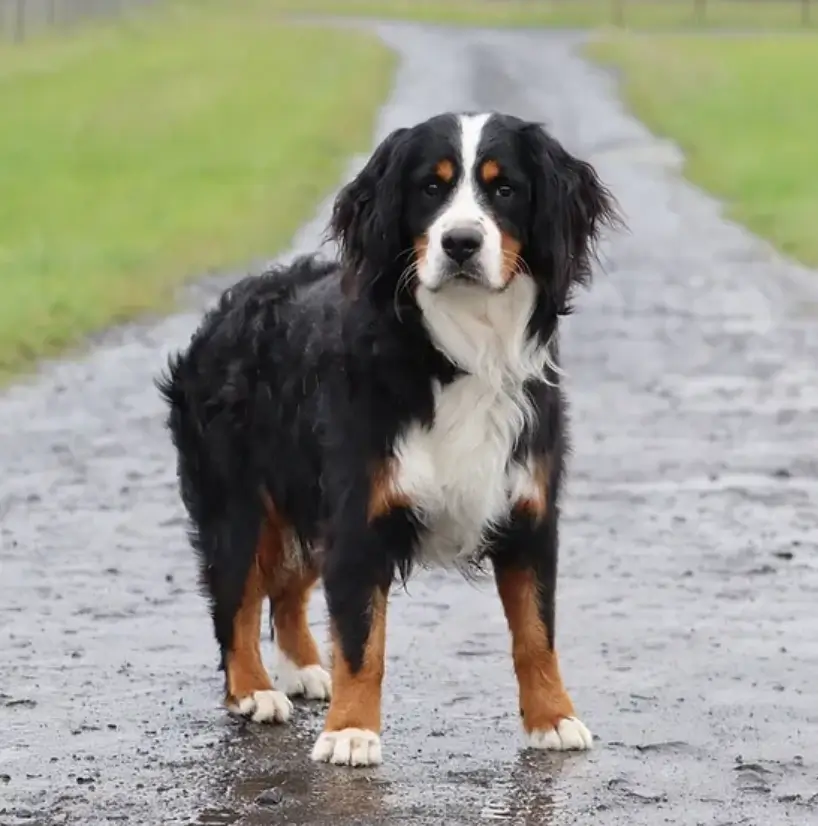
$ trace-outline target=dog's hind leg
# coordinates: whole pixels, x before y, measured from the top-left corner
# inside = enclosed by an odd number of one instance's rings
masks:
[[[331,680],[329,674],[322,665],[318,649],[308,623],[308,607],[310,595],[317,579],[317,573],[311,566],[290,574],[270,594],[273,606],[273,621],[277,651],[277,661],[275,669],[276,686],[290,696],[302,695],[307,699],[329,699],[331,694]]]
[[[302,695],[309,699],[330,699],[331,683],[328,672],[322,667],[318,648],[308,625],[308,607],[310,595],[318,578],[317,570],[309,556],[299,545],[294,532],[279,512],[271,498],[265,492],[262,496],[266,515],[265,530],[268,534],[267,551],[260,559],[265,591],[271,602],[271,629],[276,645],[277,659],[275,673],[276,688],[290,696]]]
[[[286,722],[292,713],[292,705],[284,693],[275,689],[262,660],[260,646],[262,606],[267,594],[266,572],[278,564],[281,556],[279,536],[263,518],[260,508],[254,504],[246,507],[227,507],[213,530],[200,530],[196,542],[203,554],[203,579],[210,593],[215,632],[222,651],[222,662],[225,673],[225,704],[230,711],[258,722]]]
[[[260,625],[263,601],[266,595],[258,563],[254,562],[247,579],[242,603],[233,620],[233,635],[232,644],[226,655],[226,706],[234,713],[249,716],[256,722],[287,722],[292,712],[292,706],[284,693],[275,689],[261,658],[260,645]]]

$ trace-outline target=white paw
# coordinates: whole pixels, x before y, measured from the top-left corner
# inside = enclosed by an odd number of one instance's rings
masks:
[[[349,728],[340,731],[332,732],[323,732],[316,742],[311,755],[312,759],[317,762],[329,762],[337,765],[360,766],[368,766],[379,765],[382,761],[382,757],[380,737],[372,731],[353,728]]]
[[[532,748],[558,751],[577,750],[588,750],[592,748],[593,742],[591,733],[585,725],[576,717],[568,717],[561,719],[556,728],[536,730],[529,733],[527,738],[528,746]]]
[[[307,699],[328,700],[331,696],[331,678],[328,672],[319,664],[310,665],[303,668],[298,668],[288,659],[280,654],[275,671],[274,682],[277,688],[289,696],[303,695]]]
[[[287,722],[292,714],[293,706],[286,694],[280,691],[272,690],[255,691],[253,695],[242,698],[238,703],[229,705],[228,710],[235,714],[248,717],[255,722]]]

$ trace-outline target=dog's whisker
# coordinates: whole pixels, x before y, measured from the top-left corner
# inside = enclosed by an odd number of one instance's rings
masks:
[[[389,272],[388,267],[380,270],[371,278],[369,283],[373,285],[377,283],[381,278]],[[397,261],[404,257],[413,253],[415,248],[409,247],[398,253],[395,257],[395,261]]]
[[[412,261],[402,272],[396,283],[395,290],[393,296],[393,306],[398,320],[402,320],[399,299],[402,290],[407,287],[411,280],[417,274],[417,261]]]

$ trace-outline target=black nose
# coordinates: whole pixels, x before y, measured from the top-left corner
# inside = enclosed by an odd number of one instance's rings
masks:
[[[447,256],[461,266],[480,249],[482,242],[482,236],[476,228],[452,229],[444,234],[441,241],[442,247]]]

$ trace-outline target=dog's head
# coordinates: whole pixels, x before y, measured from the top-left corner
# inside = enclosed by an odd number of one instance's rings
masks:
[[[588,278],[593,246],[602,225],[617,220],[613,200],[590,165],[572,156],[538,124],[499,114],[457,115],[444,113],[409,129],[398,129],[382,142],[358,176],[342,190],[336,201],[331,226],[346,265],[347,285],[356,291],[370,289],[393,298],[396,289],[441,291],[453,282],[472,285],[477,290],[502,291],[519,275],[534,277],[557,313],[563,309],[572,287]]]

